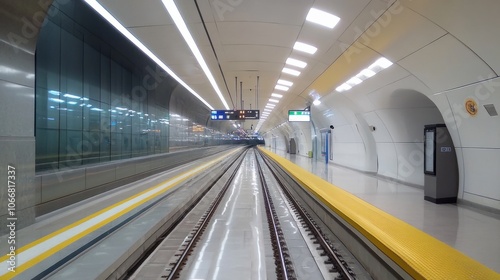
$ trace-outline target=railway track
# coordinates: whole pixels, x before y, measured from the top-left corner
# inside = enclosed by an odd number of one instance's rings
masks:
[[[304,279],[308,273],[302,264],[314,262],[316,269],[324,279],[355,279],[355,275],[339,253],[317,225],[305,211],[297,200],[293,198],[286,185],[280,182],[280,178],[268,161],[257,149],[246,151],[231,164],[225,175],[220,178],[225,182],[221,188],[214,188],[214,193],[207,192],[207,197],[211,202],[206,204],[204,211],[198,211],[199,220],[193,224],[193,216],[190,223],[195,225],[179,245],[177,250],[166,264],[159,278],[164,279],[183,279],[193,277],[190,271],[198,269],[202,262],[201,255],[206,254],[206,239],[213,240],[204,233],[209,229],[211,236],[215,231],[217,221],[231,222],[221,214],[233,213],[238,210],[228,210],[231,204],[231,199],[236,199],[239,192],[244,192],[237,187],[245,188],[244,181],[251,177],[256,182],[249,186],[248,194],[258,193],[260,203],[252,200],[254,216],[262,217],[263,228],[267,228],[265,235],[262,229],[262,233],[272,246],[262,246],[266,242],[258,238],[261,243],[249,247],[267,247],[258,252],[262,255],[272,255],[273,261],[260,260],[258,267],[264,267],[268,270],[267,279],[272,274],[268,271],[273,270],[275,279]],[[298,253],[297,245],[287,246],[288,241],[296,244],[295,237],[291,237],[290,225],[296,229],[300,229],[303,239],[302,243],[307,245],[309,253]],[[219,249],[218,255],[219,261],[229,251],[235,253],[237,248],[227,249],[227,234],[236,230],[227,228],[224,243],[225,249]],[[164,238],[164,244],[159,246],[169,247],[176,246],[172,243],[168,244],[168,238]],[[131,279],[140,279],[139,272],[129,274]],[[254,169],[256,173],[248,174],[244,177],[244,173]],[[205,261],[205,263],[214,261],[215,255]],[[265,210],[256,209],[258,205],[262,205]],[[144,270],[147,266],[141,265],[138,270]],[[241,193],[241,200],[249,196]],[[246,203],[238,201],[234,205]],[[205,279],[218,279],[212,276]],[[257,256],[259,260],[266,256]],[[298,230],[292,232],[297,235]],[[249,262],[256,261],[250,258]],[[199,247],[204,247],[201,252]],[[258,271],[261,275],[265,272]],[[143,260],[147,263],[148,259]],[[238,258],[236,254],[234,259]]]

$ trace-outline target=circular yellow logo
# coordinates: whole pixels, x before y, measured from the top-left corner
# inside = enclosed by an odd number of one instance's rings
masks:
[[[478,105],[474,99],[473,99],[470,98],[465,101],[465,108],[469,115],[474,116],[478,113]]]

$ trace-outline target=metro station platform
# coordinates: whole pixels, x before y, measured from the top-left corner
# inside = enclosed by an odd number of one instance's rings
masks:
[[[273,149],[271,151],[289,160],[297,165],[363,200],[445,243],[499,273],[500,273],[500,215],[460,204],[436,204],[424,200],[424,189],[407,185],[369,174],[332,164],[329,164],[299,155],[289,154],[285,151]]]

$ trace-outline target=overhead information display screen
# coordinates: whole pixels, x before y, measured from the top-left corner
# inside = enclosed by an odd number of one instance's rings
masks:
[[[211,111],[211,120],[236,120],[255,119],[259,119],[260,115],[260,110],[215,110]]]
[[[291,122],[295,121],[302,122],[306,122],[310,121],[310,111],[300,110],[289,110],[288,115],[288,120]]]

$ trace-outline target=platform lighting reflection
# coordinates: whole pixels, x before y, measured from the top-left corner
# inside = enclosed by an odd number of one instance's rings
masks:
[[[49,100],[60,103],[64,103],[66,101],[56,98],[49,98]]]
[[[178,82],[192,94],[201,101],[209,108],[214,111],[214,109],[210,104],[191,88],[181,79],[162,61],[151,51],[139,40],[133,35],[115,18],[101,5],[95,0],[84,0],[90,6],[105,19],[136,46],[155,62],[159,66]]]
[[[316,107],[317,106],[321,104],[321,101],[318,99],[317,99],[313,101],[313,103]]]

